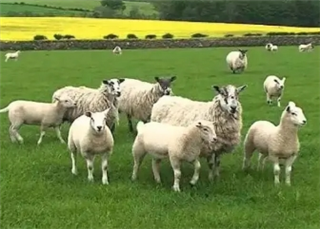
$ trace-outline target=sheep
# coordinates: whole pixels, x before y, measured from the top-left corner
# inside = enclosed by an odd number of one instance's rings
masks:
[[[248,63],[246,52],[247,54],[248,50],[244,50],[240,49],[237,51],[232,51],[227,55],[226,60],[228,66],[234,74],[238,71],[239,73],[244,71],[247,67]]]
[[[265,47],[266,50],[269,51],[278,51],[278,46],[276,45],[271,44],[273,43],[267,43]]]
[[[78,174],[76,164],[77,157],[77,153],[79,153],[85,158],[87,165],[88,177],[88,181],[92,182],[94,179],[93,175],[94,169],[94,160],[96,155],[101,155],[102,180],[102,184],[109,184],[107,171],[108,169],[108,158],[113,154],[114,140],[112,134],[108,127],[106,125],[106,121],[110,108],[108,108],[101,112],[93,112],[87,111],[81,116],[76,119],[71,125],[69,130],[68,141],[68,148],[70,153],[72,168],[71,170],[72,174],[76,175]]]
[[[121,55],[122,53],[122,49],[118,46],[117,46],[113,49],[112,53],[113,51],[113,54],[117,54]]]
[[[64,87],[57,90],[53,93],[52,99],[54,102],[54,97],[62,94],[66,94],[72,98],[78,103],[77,107],[66,112],[64,116],[64,121],[72,122],[86,111],[96,112],[105,110],[106,108],[110,107],[111,109],[108,116],[107,123],[108,127],[110,128],[113,133],[115,129],[115,122],[119,123],[118,122],[119,118],[117,104],[118,106],[117,97],[121,96],[121,91],[120,84],[124,82],[124,79],[111,79],[109,80],[103,80],[101,86],[97,89],[88,88],[84,86],[77,87],[69,86]]]
[[[128,122],[128,127],[130,132],[133,132],[132,118],[135,118],[146,123],[150,120],[151,112],[152,107],[155,102],[164,95],[168,95],[172,94],[171,83],[176,80],[176,76],[166,78],[164,77],[154,77],[156,83],[153,84],[135,79],[125,79],[125,82],[120,85],[122,94],[119,98],[119,112],[122,112],[126,114]]]
[[[145,124],[141,121],[137,123],[137,131],[138,133],[132,147],[132,151],[134,162],[132,177],[133,181],[137,179],[137,174],[144,157],[148,153],[153,156],[152,163],[152,167],[154,178],[157,183],[161,183],[160,173],[159,172],[161,160],[168,156],[174,173],[174,178],[173,191],[180,192],[181,162],[186,161],[194,165],[194,173],[190,183],[191,185],[195,185],[199,178],[199,173],[201,166],[199,160],[200,151],[203,145],[212,145],[216,140],[216,135],[214,131],[213,123],[205,120],[199,120],[185,127],[174,126],[162,123],[152,122]]]
[[[274,75],[270,75],[268,76],[267,76],[264,82],[263,87],[266,94],[266,99],[268,104],[271,105],[272,103],[272,99],[273,97],[277,97],[277,104],[279,108],[281,106],[280,102],[283,94],[284,89],[284,85],[286,78],[287,77],[284,77],[281,79]]]
[[[251,125],[246,135],[244,143],[244,150],[243,169],[245,170],[250,167],[250,160],[255,150],[259,152],[258,164],[257,169],[259,170],[263,170],[267,159],[273,162],[274,176],[274,183],[278,186],[279,182],[280,170],[279,163],[284,162],[285,166],[285,175],[286,173],[285,183],[290,186],[291,184],[291,175],[292,165],[297,157],[300,149],[300,145],[298,137],[298,131],[299,127],[305,125],[307,121],[302,109],[296,106],[294,102],[290,101],[285,109],[282,113],[279,125],[277,126],[268,121],[257,121]]]
[[[11,124],[9,128],[9,132],[12,143],[17,141],[22,144],[24,140],[18,132],[18,131],[23,124],[32,125],[40,125],[40,137],[37,144],[40,145],[45,134],[46,129],[52,127],[55,129],[57,136],[61,142],[61,143],[65,143],[61,136],[61,132],[59,128],[62,122],[63,116],[66,111],[76,106],[76,103],[72,99],[64,95],[56,98],[56,103],[47,103],[30,101],[22,100],[17,100],[12,102],[6,107],[0,110],[0,113],[8,112],[8,116]]]
[[[206,102],[195,101],[177,96],[164,96],[155,103],[152,109],[151,117],[151,121],[165,123],[180,126],[187,126],[193,122],[202,119],[215,122],[215,131],[217,135],[217,142],[214,144],[213,149],[204,148],[201,152],[200,156],[206,158],[209,168],[209,180],[213,180],[214,176],[219,177],[220,158],[222,154],[232,152],[235,147],[240,143],[242,124],[242,107],[239,99],[239,95],[248,85],[239,86],[238,88],[232,85],[228,85],[223,87],[216,86],[212,86],[212,89],[218,93],[213,99],[212,101]]]
[[[308,52],[312,51],[314,47],[312,43],[308,43],[310,44],[300,44],[298,48],[299,52],[306,52],[304,51]]]
[[[15,59],[15,61],[17,61],[20,53],[22,52],[19,50],[15,52],[6,53],[5,56],[5,62],[6,62],[10,59]]]

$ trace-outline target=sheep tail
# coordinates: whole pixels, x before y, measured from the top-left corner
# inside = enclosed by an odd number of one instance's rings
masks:
[[[136,128],[138,133],[140,130],[141,132],[141,130],[145,124],[141,121],[140,120],[137,124]]]
[[[4,113],[9,111],[9,106],[6,107],[0,110],[0,113]]]

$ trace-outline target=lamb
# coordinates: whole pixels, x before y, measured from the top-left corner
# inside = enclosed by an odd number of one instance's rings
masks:
[[[118,107],[117,97],[121,96],[121,91],[120,84],[124,82],[124,79],[111,79],[109,80],[103,80],[101,86],[97,89],[88,88],[83,86],[78,87],[68,86],[61,88],[54,92],[52,99],[54,102],[54,97],[62,94],[66,94],[72,98],[77,102],[78,106],[73,109],[71,109],[65,113],[63,120],[71,123],[77,118],[81,116],[84,112],[88,111],[95,112],[99,112],[104,110],[110,107],[111,109],[108,115],[107,124],[113,133],[115,129],[115,124],[119,119],[118,111]]]
[[[164,158],[169,157],[170,162],[174,173],[174,179],[173,190],[179,192],[180,190],[181,165],[182,161],[186,161],[194,165],[194,173],[190,183],[191,185],[195,185],[199,178],[199,173],[201,166],[199,160],[200,151],[203,145],[212,145],[216,140],[216,135],[214,131],[213,123],[205,120],[199,120],[186,127],[173,126],[166,124],[154,122],[150,122],[146,124],[140,121],[137,125],[137,131],[138,133],[133,144],[132,151],[134,162],[132,177],[132,180],[136,180],[138,171],[143,159],[147,153],[151,154],[153,156],[152,163],[152,167],[154,178],[157,183],[161,183],[160,173],[159,172],[161,160]]]
[[[125,82],[121,84],[121,91],[122,93],[119,99],[119,112],[122,112],[126,114],[128,122],[128,127],[130,132],[133,132],[132,118],[135,118],[146,123],[150,120],[152,106],[155,103],[164,95],[168,95],[172,94],[171,83],[176,80],[176,76],[166,78],[164,77],[155,77],[156,83],[152,84],[152,83],[145,82],[135,79],[125,79]]]
[[[17,141],[23,144],[23,139],[18,131],[23,124],[32,125],[40,125],[40,137],[37,144],[40,145],[45,134],[46,128],[52,127],[55,129],[57,136],[61,142],[61,143],[65,143],[61,136],[61,132],[59,128],[62,122],[63,116],[67,110],[76,106],[76,104],[70,97],[63,95],[65,96],[55,97],[56,103],[47,103],[30,101],[22,100],[17,100],[12,102],[6,107],[0,110],[0,113],[8,112],[8,116],[11,124],[9,128],[9,132],[12,143]]]
[[[266,50],[269,51],[278,51],[278,46],[276,45],[271,44],[273,43],[267,43],[265,47]]]
[[[15,59],[15,61],[17,61],[20,53],[22,52],[19,50],[15,52],[6,53],[5,56],[5,62],[6,62],[10,59]]]
[[[284,89],[284,85],[286,78],[284,77],[281,79],[274,75],[269,75],[265,80],[263,86],[266,93],[266,98],[267,102],[269,105],[272,104],[272,99],[273,97],[277,97],[277,104],[279,108],[281,106],[280,102],[283,94]]]
[[[278,126],[276,126],[272,123],[268,121],[257,121],[251,125],[245,138],[244,145],[244,150],[243,169],[245,170],[250,167],[250,160],[255,150],[259,152],[258,166],[257,170],[264,169],[265,163],[267,159],[273,162],[274,172],[274,182],[276,185],[280,183],[279,179],[280,171],[279,163],[284,162],[285,164],[285,175],[286,173],[285,183],[290,186],[291,184],[291,175],[292,165],[297,157],[300,149],[300,145],[298,137],[298,131],[299,127],[305,125],[307,121],[302,109],[296,106],[294,102],[290,101],[281,116],[280,122]]]
[[[108,167],[108,159],[110,155],[112,155],[114,144],[114,140],[111,132],[106,125],[106,121],[108,113],[111,110],[108,108],[101,112],[92,112],[88,111],[83,115],[77,118],[71,125],[69,130],[68,141],[68,148],[70,152],[72,167],[71,171],[73,175],[77,175],[76,161],[78,152],[85,158],[87,165],[88,175],[88,179],[91,183],[94,179],[93,175],[94,169],[94,160],[96,155],[101,155],[102,181],[103,184],[109,184],[107,171]]]
[[[312,43],[308,43],[310,44],[300,44],[298,48],[299,50],[299,52],[306,52],[304,51],[308,52],[312,51],[314,47]]]
[[[211,149],[207,148],[202,149],[200,156],[207,158],[207,162],[209,166],[209,180],[213,180],[214,176],[219,177],[220,158],[223,153],[230,153],[240,143],[242,124],[242,109],[241,104],[239,101],[239,95],[248,85],[244,85],[237,88],[231,84],[224,87],[213,86],[212,89],[218,93],[213,99],[212,101],[206,102],[195,101],[177,96],[164,96],[155,103],[152,109],[151,121],[165,123],[178,126],[188,126],[194,121],[203,119],[204,120],[215,122],[215,131],[217,135],[217,141]]]
[[[118,46],[117,46],[113,49],[112,53],[113,51],[113,54],[117,54],[121,55],[122,53],[122,49]]]
[[[226,60],[228,66],[231,70],[234,73],[238,72],[240,73],[244,71],[247,67],[248,63],[246,52],[247,54],[248,50],[244,50],[240,49],[237,51],[232,51],[227,55]]]

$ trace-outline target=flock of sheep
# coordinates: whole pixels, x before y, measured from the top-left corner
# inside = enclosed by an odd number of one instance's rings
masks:
[[[136,129],[136,135],[132,146],[133,164],[132,180],[137,179],[140,165],[145,155],[149,153],[152,157],[152,169],[155,181],[161,183],[159,168],[162,159],[169,158],[174,174],[173,191],[180,191],[181,163],[186,161],[194,165],[194,173],[189,184],[195,185],[199,178],[199,173],[201,166],[199,158],[206,158],[209,168],[209,181],[219,176],[220,161],[223,154],[232,152],[240,144],[242,125],[242,108],[239,98],[240,93],[246,89],[247,85],[237,87],[233,85],[219,86],[215,85],[211,88],[216,94],[211,101],[206,102],[198,101],[174,95],[172,89],[172,83],[177,79],[176,75],[167,77],[155,77],[153,82],[145,82],[140,80],[127,78],[103,80],[98,88],[67,86],[56,90],[53,94],[51,103],[20,100],[11,102],[8,106],[0,110],[0,114],[7,111],[10,122],[9,133],[11,141],[23,143],[23,139],[18,131],[23,124],[40,125],[40,137],[37,143],[41,143],[47,129],[54,128],[60,142],[65,143],[61,135],[61,125],[65,122],[71,123],[69,130],[67,143],[72,163],[72,174],[77,174],[76,160],[78,152],[86,159],[88,174],[88,180],[93,182],[93,163],[96,155],[101,155],[102,183],[108,185],[108,158],[113,153],[114,141],[113,134],[119,122],[119,113],[125,114],[127,118],[129,131],[135,132],[132,119],[139,120]],[[298,128],[306,124],[306,119],[303,110],[290,101],[283,111],[279,122],[277,126],[268,121],[257,121],[250,126],[244,141],[244,150],[243,169],[247,169],[250,165],[250,159],[254,151],[259,151],[258,169],[263,168],[267,158],[274,163],[274,183],[279,184],[280,164],[284,163],[286,176],[285,181],[289,186],[292,166],[298,154],[299,150]],[[271,75],[266,78],[263,87],[267,97],[268,104],[272,103],[272,98],[276,97],[279,107],[284,88],[285,78],[280,79],[276,76]],[[227,65],[233,73],[245,71],[247,64],[247,50],[241,50],[229,52],[226,58]],[[314,47],[310,44],[298,46],[300,51],[310,51]],[[6,53],[6,59],[17,59],[20,52]],[[268,43],[265,48],[269,51],[275,51],[279,48]],[[121,48],[117,46],[113,53],[122,54]]]

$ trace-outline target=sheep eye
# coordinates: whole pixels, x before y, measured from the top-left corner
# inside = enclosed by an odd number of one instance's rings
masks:
[[[206,128],[202,129],[205,131],[208,131],[208,129]]]
[[[292,113],[290,114],[296,116],[298,114],[294,113]]]

